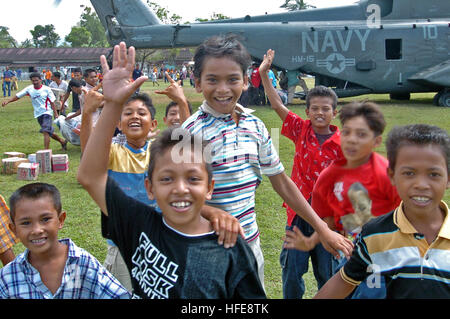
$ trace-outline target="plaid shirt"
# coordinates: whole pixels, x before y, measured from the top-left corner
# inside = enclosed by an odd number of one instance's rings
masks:
[[[126,289],[91,255],[83,249],[78,247],[69,239],[61,239],[61,243],[68,245],[68,255],[60,286],[54,295],[51,292],[44,284],[41,279],[39,272],[28,262],[28,250],[21,254],[13,261],[0,270],[0,298],[17,299],[128,299],[130,296]]]
[[[9,213],[9,209],[3,197],[0,194],[0,254],[4,254],[7,250],[12,248],[18,241],[16,237],[13,232],[11,232],[8,225],[11,222]]]

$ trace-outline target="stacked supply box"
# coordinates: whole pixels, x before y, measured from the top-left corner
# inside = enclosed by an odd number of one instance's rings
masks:
[[[69,159],[67,154],[55,154],[57,155],[52,155],[52,168],[53,172],[68,172],[69,168]]]
[[[17,173],[18,166],[22,163],[27,163],[29,159],[17,157],[8,157],[10,158],[6,158],[2,159],[2,173],[4,174],[8,174],[8,175]]]
[[[4,158],[11,158],[13,157],[26,158],[26,154],[19,152],[4,152],[3,157]]]
[[[36,152],[36,161],[39,165],[39,173],[42,174],[51,173],[52,171],[52,150],[48,149],[49,150],[40,150]]]
[[[17,179],[22,180],[37,180],[39,173],[39,164],[37,163],[22,163],[18,166],[17,175]]]
[[[28,157],[28,161],[29,159],[30,163],[37,163],[36,160],[36,154],[29,154]]]

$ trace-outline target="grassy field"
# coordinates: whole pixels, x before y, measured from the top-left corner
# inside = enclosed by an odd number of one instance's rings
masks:
[[[106,254],[106,244],[100,233],[100,215],[99,210],[89,196],[76,181],[76,174],[80,158],[80,147],[69,144],[67,153],[70,159],[70,171],[66,173],[56,173],[39,176],[39,181],[55,184],[61,190],[63,207],[67,212],[67,218],[60,237],[71,237],[76,244],[84,248],[103,262]],[[279,258],[286,219],[286,214],[282,206],[282,201],[272,188],[268,179],[264,178],[263,182],[257,191],[256,200],[257,217],[261,232],[261,243],[265,259],[265,284],[268,298],[282,298],[281,283],[281,269],[279,263]],[[412,123],[421,123],[434,124],[450,131],[450,109],[430,105],[434,94],[412,94],[411,101],[390,101],[388,95],[372,95],[341,99],[339,104],[354,100],[369,99],[381,104],[387,123],[387,128],[383,136],[395,125],[402,125]],[[17,151],[30,154],[43,148],[43,136],[38,133],[39,125],[33,117],[32,107],[29,98],[25,98],[0,109],[0,154],[9,151]],[[151,95],[157,111],[158,128],[164,129],[163,119],[165,106],[169,103],[168,97],[152,94],[157,87],[153,87],[151,82],[146,82],[141,90]],[[294,144],[281,135],[279,141],[279,151],[281,159],[289,176],[291,171],[294,152]],[[264,121],[269,130],[276,129],[280,135],[281,121],[269,107],[254,107],[256,115]],[[15,176],[0,175],[0,192],[7,200],[14,190],[27,183],[17,180]],[[202,97],[185,81],[185,92],[195,111],[202,101]],[[305,277],[306,285],[306,298],[312,297],[317,290],[311,270]],[[305,116],[305,101],[295,100],[291,110],[301,116]],[[58,142],[51,141],[52,153],[64,153]],[[18,243],[13,250],[17,254],[23,251],[24,246]],[[445,200],[450,204],[450,191],[446,191]],[[385,156],[385,145],[376,150]],[[28,81],[20,82],[20,88],[29,85]],[[161,81],[159,89],[166,86]],[[332,123],[340,126],[337,119]],[[309,81],[308,86],[312,87],[313,83]],[[5,99],[0,96],[0,102]],[[276,131],[272,131],[273,137]]]

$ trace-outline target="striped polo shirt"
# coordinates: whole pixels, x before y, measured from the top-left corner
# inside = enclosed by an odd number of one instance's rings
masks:
[[[448,217],[448,206],[442,201],[440,207],[445,211],[446,216],[436,239],[429,245],[423,234],[419,233],[407,219],[402,209],[402,204],[392,212],[372,220],[364,226],[351,258],[340,271],[341,278],[350,284],[357,285],[367,278],[368,282],[375,282],[377,274],[384,275],[386,282],[387,298],[450,298],[450,221]],[[372,270],[368,272],[369,266]]]
[[[183,123],[183,127],[195,135],[201,134],[203,140],[209,141],[209,146],[215,183],[212,199],[206,204],[222,209],[238,219],[245,232],[245,239],[249,242],[257,238],[259,234],[255,212],[255,191],[262,179],[262,174],[269,176],[277,175],[283,172],[284,168],[273,145],[272,140],[263,122],[258,118],[250,114],[253,110],[247,109],[237,103],[236,110],[240,117],[239,123],[237,125],[231,115],[219,113],[210,107],[205,101],[196,112]]]

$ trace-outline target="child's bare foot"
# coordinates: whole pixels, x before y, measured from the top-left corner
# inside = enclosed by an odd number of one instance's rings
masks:
[[[63,140],[65,141],[61,143],[62,149],[65,151],[67,151],[67,145],[68,141],[67,140]]]

